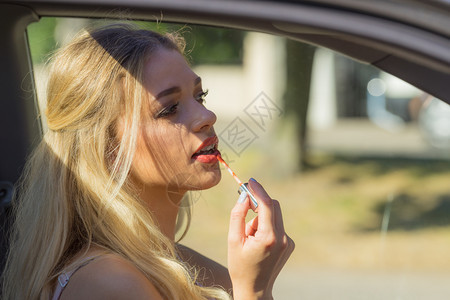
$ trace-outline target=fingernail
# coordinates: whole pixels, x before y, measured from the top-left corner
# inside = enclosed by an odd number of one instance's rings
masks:
[[[250,181],[257,182],[254,178],[250,178]]]
[[[244,192],[241,192],[239,197],[237,203],[243,203],[245,200],[247,196],[247,192],[243,191]]]

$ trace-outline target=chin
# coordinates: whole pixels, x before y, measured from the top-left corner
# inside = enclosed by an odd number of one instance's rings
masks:
[[[207,189],[215,186],[220,182],[221,178],[221,173],[219,168],[217,171],[217,174],[211,178],[211,181],[209,186],[208,186],[204,188]]]
[[[196,188],[192,190],[203,190],[211,188],[215,186],[220,182],[221,178],[221,173],[220,168],[216,168],[218,169],[211,170],[205,173],[198,177],[197,178],[197,184],[195,184]]]

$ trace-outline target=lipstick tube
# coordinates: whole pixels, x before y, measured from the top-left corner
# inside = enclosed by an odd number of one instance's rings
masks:
[[[252,193],[249,190],[247,186],[248,186],[248,183],[244,183],[240,185],[238,192],[240,195],[242,192],[246,192],[252,202],[255,210],[258,206],[257,200],[256,199]]]

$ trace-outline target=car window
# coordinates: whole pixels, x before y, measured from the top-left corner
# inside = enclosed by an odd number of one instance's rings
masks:
[[[176,31],[185,36],[187,43],[186,55],[195,70],[202,78],[204,88],[210,90],[205,105],[215,112],[218,118],[215,128],[220,140],[219,148],[223,157],[242,180],[254,177],[264,185],[271,196],[280,201],[284,212],[285,227],[297,246],[275,286],[275,298],[290,299],[449,299],[450,260],[447,253],[450,248],[450,106],[391,75],[327,49],[262,33],[192,25],[138,22],[145,28],[161,31]],[[181,242],[226,265],[226,241],[229,212],[237,199],[237,185],[224,169],[221,184],[209,190],[188,193],[194,205],[193,219],[187,235]],[[82,28],[104,22],[69,18],[42,18],[40,22],[29,25],[28,33],[42,118],[45,119],[45,89],[47,74],[46,62],[51,53]]]

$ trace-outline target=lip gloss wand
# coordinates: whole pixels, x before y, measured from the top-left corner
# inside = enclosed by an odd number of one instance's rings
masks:
[[[239,185],[239,193],[244,192],[246,192],[250,199],[253,204],[254,208],[255,211],[258,206],[257,200],[256,199],[253,194],[249,191],[248,186],[247,188],[248,183],[242,183],[242,182],[232,170],[229,166],[222,158],[220,154],[216,156],[218,157],[217,158],[221,164],[225,167]]]

